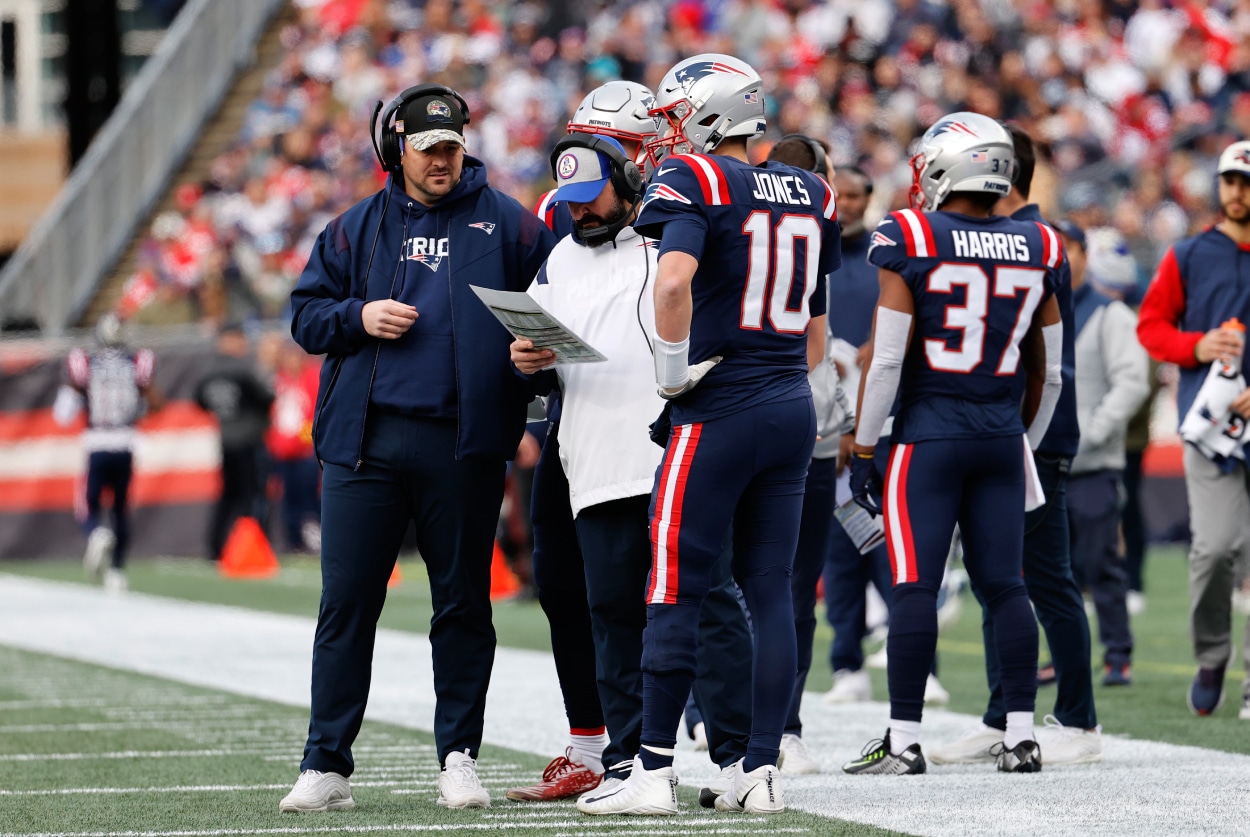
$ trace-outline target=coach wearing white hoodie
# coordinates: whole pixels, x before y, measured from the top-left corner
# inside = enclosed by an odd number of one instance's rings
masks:
[[[562,394],[559,457],[567,475],[577,537],[584,557],[600,697],[610,742],[603,755],[604,789],[626,777],[640,746],[642,711],[642,636],[647,623],[645,593],[652,562],[649,507],[656,471],[665,450],[650,439],[649,427],[665,406],[656,388],[652,347],[655,330],[653,284],[657,268],[658,242],[642,237],[631,226],[642,199],[643,175],[613,138],[573,132],[558,143],[550,160],[558,188],[552,201],[568,203],[575,230],[556,245],[527,293],[608,360],[597,363],[562,363],[554,368]],[[744,613],[734,594],[727,560],[720,562],[703,608],[695,696],[704,717],[711,758],[725,771],[744,755],[750,731],[750,683],[752,661],[751,640]],[[552,352],[534,350],[529,340],[513,342],[511,359],[521,373],[551,380]]]

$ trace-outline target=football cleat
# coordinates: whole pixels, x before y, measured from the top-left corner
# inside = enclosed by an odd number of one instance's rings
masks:
[[[950,695],[942,686],[935,675],[929,674],[926,680],[924,696],[924,703],[931,705],[945,705],[949,703]]]
[[[834,684],[830,691],[823,696],[823,702],[829,705],[835,705],[871,701],[872,697],[872,685],[870,676],[866,670],[842,670],[834,673]]]
[[[1103,752],[1101,726],[1088,731],[1078,727],[1067,727],[1062,724],[1052,714],[1044,717],[1045,731],[1050,734],[1046,739],[1047,765],[1051,766],[1095,763],[1103,761]]]
[[[784,803],[778,775],[778,767],[771,765],[764,765],[747,774],[742,769],[742,759],[732,766],[732,779],[728,790],[715,798],[715,810],[723,812],[738,812],[762,814],[772,814],[784,812]]]
[[[916,775],[925,773],[927,768],[925,760],[918,743],[914,743],[897,755],[891,754],[889,732],[888,730],[884,738],[871,741],[863,750],[859,759],[842,765],[846,773],[859,774],[902,775]]]
[[[519,801],[545,801],[566,799],[594,789],[600,785],[602,776],[586,766],[572,760],[572,747],[568,747],[563,755],[552,760],[544,770],[541,781],[533,786],[509,789],[505,794],[508,799]]]
[[[578,811],[591,815],[674,815],[678,813],[676,790],[678,779],[672,767],[667,767],[649,771],[644,768],[640,758],[636,756],[629,777],[611,787],[602,787],[582,795],[577,802]]]
[[[292,790],[280,801],[279,811],[283,813],[308,812],[320,812],[352,809],[354,805],[348,779],[337,773],[312,770],[305,770],[300,775]]]
[[[805,774],[817,774],[821,772],[820,766],[811,756],[804,742],[800,736],[789,734],[783,734],[778,757],[778,767],[783,773],[796,775]]]
[[[930,758],[936,764],[963,764],[986,763],[995,761],[995,757],[991,752],[994,747],[1003,743],[1004,731],[981,724],[977,728],[949,743],[931,749]]]
[[[105,526],[97,526],[90,532],[83,560],[84,570],[90,579],[99,580],[107,561],[108,557],[116,542],[115,536],[112,530]]]
[[[439,773],[438,784],[439,796],[436,803],[443,807],[460,809],[467,808],[490,808],[490,795],[482,786],[476,771],[476,760],[471,757],[467,749],[463,752],[450,752],[445,760],[443,770]]]
[[[1041,752],[1038,743],[1030,738],[1018,743],[1015,747],[1008,749],[1004,743],[996,744],[992,752],[996,760],[997,769],[1001,772],[1012,773],[1033,773],[1040,772],[1042,768]]]
[[[729,791],[736,769],[735,763],[721,769],[718,774],[700,789],[699,800],[701,807],[714,809],[716,797]]]

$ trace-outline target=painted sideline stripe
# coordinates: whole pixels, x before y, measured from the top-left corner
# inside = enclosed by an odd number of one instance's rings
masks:
[[[529,829],[535,827],[533,823],[493,821],[484,823],[398,824],[353,826],[347,825],[321,828],[303,827],[277,828],[150,831],[86,831],[72,832],[2,833],[0,837],[232,837],[236,835],[260,834],[265,835],[355,833],[480,831],[498,829]],[[636,824],[636,820],[621,818],[592,819],[586,817],[550,823],[548,827],[563,826],[598,829],[610,828],[615,833],[648,834],[715,833],[732,834],[741,833],[741,827],[675,831],[667,829],[657,829],[622,832],[617,830],[624,826]],[[708,824],[726,826],[725,818],[704,818],[682,817],[680,824],[684,826]],[[805,829],[788,828],[784,829],[769,829],[769,833],[808,833]]]

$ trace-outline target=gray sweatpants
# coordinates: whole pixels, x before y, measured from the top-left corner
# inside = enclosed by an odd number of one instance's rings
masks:
[[[1236,565],[1246,547],[1247,523],[1250,519],[1250,494],[1245,467],[1240,465],[1231,473],[1222,473],[1217,466],[1191,446],[1185,445],[1184,465],[1191,523],[1192,541],[1189,559],[1190,631],[1196,660],[1200,667],[1214,669],[1228,666],[1232,652],[1232,598]],[[1250,619],[1241,645],[1243,658],[1250,670]],[[1245,686],[1250,691],[1250,676]]]

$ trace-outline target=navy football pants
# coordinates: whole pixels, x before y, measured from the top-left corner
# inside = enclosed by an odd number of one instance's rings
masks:
[[[1034,457],[1039,478],[1046,497],[1045,505],[1026,514],[1023,561],[1024,582],[1050,649],[1056,676],[1056,693],[1053,713],[1061,724],[1072,728],[1093,729],[1097,724],[1090,666],[1090,631],[1080,588],[1074,577],[1070,549],[1066,488],[1069,459],[1038,453]],[[984,608],[982,622],[990,698],[982,721],[988,726],[1005,730],[1006,718],[996,654],[993,621],[988,610]],[[982,601],[980,590],[973,584],[972,592]]]
[[[128,451],[94,451],[89,454],[86,486],[87,514],[84,527],[88,534],[100,524],[102,491],[107,487],[112,491],[112,519],[115,542],[110,565],[116,569],[123,569],[130,538],[130,513],[128,501],[128,491],[133,471],[133,452]]]
[[[301,768],[350,775],[355,768],[350,749],[359,731],[369,694],[376,627],[385,599],[388,581],[410,521],[416,523],[417,545],[429,575],[433,612],[429,633],[436,700],[434,731],[440,764],[450,752],[467,750],[477,757],[496,640],[489,593],[493,543],[504,487],[505,461],[491,458],[455,459],[456,422],[405,417],[372,410],[368,418],[362,464],[357,469],[325,463],[322,498],[322,595],[313,649],[310,729]]]
[[[829,554],[834,526],[841,528],[834,520],[836,473],[836,458],[811,459],[807,473],[801,521],[793,568],[792,593],[797,649],[797,673],[790,707],[784,732],[788,734],[801,735],[800,709],[802,697],[812,660],[812,651],[817,621],[815,613],[816,588]]]
[[[1021,435],[983,439],[936,440],[894,445],[885,479],[884,512],[887,545],[894,579],[888,643],[888,672],[892,720],[921,721],[926,680],[933,663],[937,639],[936,604],[955,524],[960,525],[966,570],[980,592],[993,620],[996,654],[1006,712],[1034,711],[1038,633],[1021,574],[1024,524],[1024,442]]]
[[[674,748],[679,721],[695,674],[700,608],[711,586],[712,573],[720,557],[724,532],[733,524],[733,574],[744,594],[754,635],[753,718],[745,765],[748,770],[776,762],[797,672],[795,633],[790,579],[802,511],[804,488],[815,437],[815,411],[810,397],[754,405],[733,414],[708,421],[673,426],[652,497],[652,569],[647,591],[648,616],[643,655],[644,710],[641,743],[659,748]]]
[[[534,471],[531,511],[534,542],[532,558],[534,578],[540,604],[549,622],[553,656],[570,729],[575,734],[596,734],[604,727],[605,722],[596,680],[596,655],[587,595],[586,572],[569,501],[569,485],[559,458],[558,428],[554,423],[549,426],[540,457]]]

